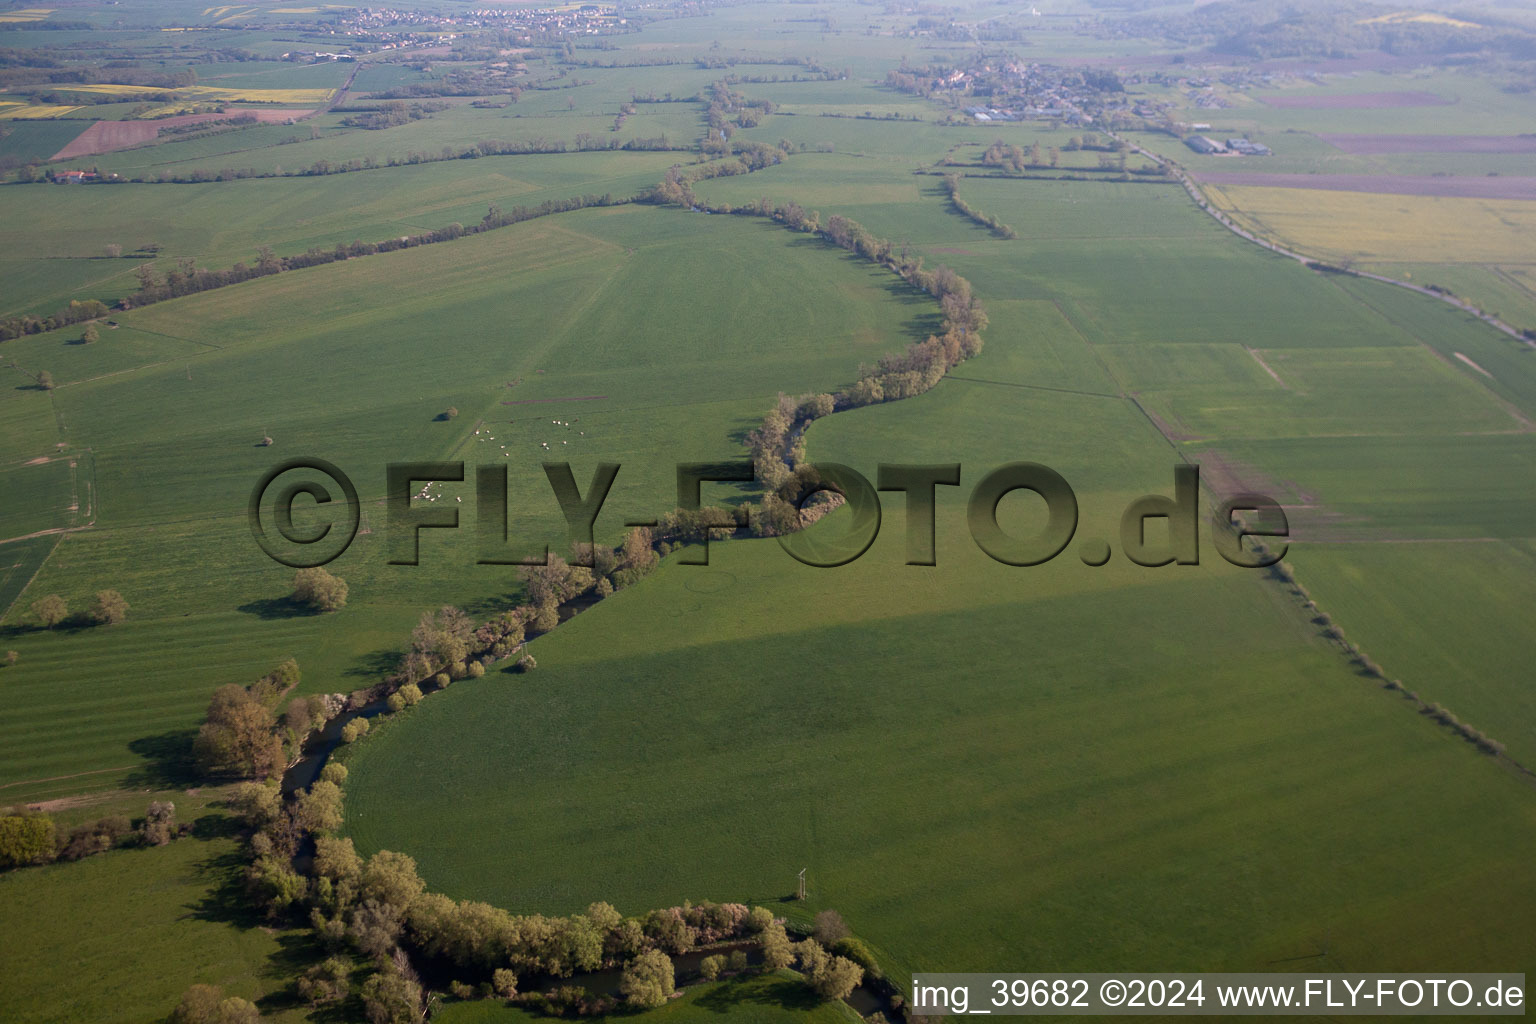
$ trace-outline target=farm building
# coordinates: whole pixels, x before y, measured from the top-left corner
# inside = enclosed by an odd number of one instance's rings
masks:
[[[1195,135],[1185,139],[1185,144],[1197,153],[1206,154],[1215,154],[1227,152],[1227,147],[1218,141],[1205,136]]]
[[[1229,138],[1226,142],[1226,146],[1231,151],[1243,155],[1267,156],[1272,154],[1270,148],[1263,144],[1255,143],[1245,138]]]

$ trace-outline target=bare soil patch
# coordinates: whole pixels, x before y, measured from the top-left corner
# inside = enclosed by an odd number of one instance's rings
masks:
[[[163,127],[223,120],[239,116],[251,116],[261,123],[283,123],[306,117],[314,112],[309,109],[272,109],[242,108],[224,113],[190,114],[151,120],[97,121],[50,158],[61,160],[124,149],[154,141]]]

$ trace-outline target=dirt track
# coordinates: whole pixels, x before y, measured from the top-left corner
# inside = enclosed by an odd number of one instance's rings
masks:
[[[309,109],[278,109],[242,108],[224,113],[191,114],[153,120],[97,121],[49,159],[61,160],[115,151],[141,145],[155,140],[163,127],[213,121],[248,115],[263,123],[282,123],[306,117],[314,112]]]

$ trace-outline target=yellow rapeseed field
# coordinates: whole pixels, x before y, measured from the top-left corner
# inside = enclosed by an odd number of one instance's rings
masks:
[[[54,119],[64,117],[81,108],[77,106],[18,104],[12,104],[0,109],[0,120]]]
[[[1378,194],[1363,192],[1206,184],[1204,188],[1212,202],[1249,231],[1301,252],[1332,262],[1536,263],[1536,201]]]

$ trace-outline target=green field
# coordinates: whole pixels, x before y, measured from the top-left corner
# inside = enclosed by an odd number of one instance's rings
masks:
[[[861,1019],[845,1003],[818,1003],[807,999],[803,984],[792,974],[786,972],[776,976],[762,976],[690,986],[682,997],[647,1015],[647,1020],[692,1024],[719,1020],[723,1017],[752,1024],[778,1024],[791,1021],[815,1024],[846,1024]],[[518,1024],[547,1019],[508,1005],[487,1001],[448,1004],[434,1019],[454,1024]],[[627,1011],[590,1019],[629,1019]]]
[[[8,966],[0,980],[8,1020],[41,1024],[66,1019],[118,1024],[148,1024],[164,1020],[186,987],[195,983],[219,985],[228,993],[260,1002],[273,1020],[300,1020],[302,1016],[285,1011],[292,1003],[283,994],[291,964],[309,955],[303,933],[258,927],[259,920],[241,905],[238,845],[228,837],[224,815],[211,813],[196,820],[202,838],[183,838],[164,848],[115,851],[72,863],[0,875],[0,953]]]

